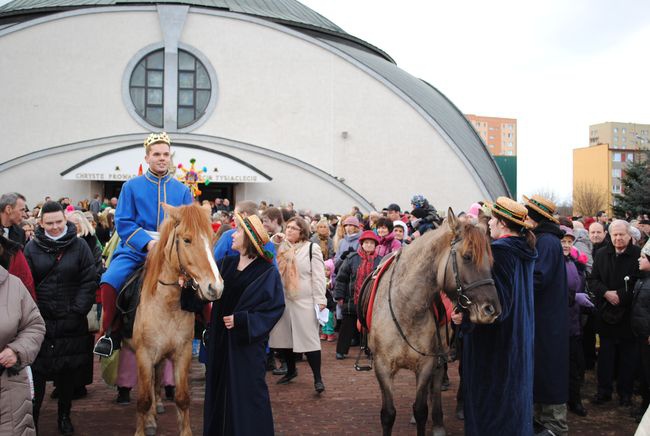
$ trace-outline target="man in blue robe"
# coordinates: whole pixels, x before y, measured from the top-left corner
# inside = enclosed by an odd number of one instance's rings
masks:
[[[123,185],[115,214],[115,226],[120,238],[119,244],[113,255],[108,270],[102,275],[101,284],[102,305],[104,313],[102,327],[104,332],[113,321],[115,310],[115,301],[117,294],[131,273],[144,264],[147,254],[157,242],[158,230],[164,219],[163,203],[175,206],[192,204],[193,199],[189,189],[169,173],[171,161],[171,142],[167,134],[163,132],[159,134],[152,134],[144,141],[145,153],[145,160],[149,167],[145,174],[131,179]]]

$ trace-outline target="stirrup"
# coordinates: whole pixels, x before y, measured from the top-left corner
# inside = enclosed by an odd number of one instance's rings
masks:
[[[112,340],[110,336],[104,335],[98,340],[93,349],[93,353],[99,356],[107,358],[111,356],[114,350],[114,345]]]
[[[359,353],[354,364],[354,369],[357,371],[369,371],[373,369],[373,357],[371,351],[366,347],[361,346],[359,352]],[[369,363],[364,365],[359,363],[362,357],[362,353],[366,355],[366,359],[365,360]]]

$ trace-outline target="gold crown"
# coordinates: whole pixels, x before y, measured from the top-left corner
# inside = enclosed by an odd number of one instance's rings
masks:
[[[146,149],[153,144],[161,142],[168,144],[166,145],[171,145],[171,141],[169,137],[166,132],[161,132],[159,133],[152,133],[148,136],[144,142],[144,145],[145,149]]]

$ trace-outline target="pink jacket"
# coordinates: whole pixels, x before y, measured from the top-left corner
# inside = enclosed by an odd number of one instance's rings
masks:
[[[401,248],[401,242],[395,239],[392,232],[385,236],[386,237],[381,237],[379,245],[376,247],[375,254],[379,255],[379,256],[383,257]]]

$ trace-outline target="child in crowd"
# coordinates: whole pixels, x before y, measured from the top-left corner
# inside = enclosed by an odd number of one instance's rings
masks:
[[[355,335],[357,318],[356,306],[361,286],[364,280],[379,264],[381,257],[374,253],[380,239],[371,229],[363,232],[359,238],[359,247],[357,251],[347,256],[337,274],[334,297],[342,311],[343,317],[339,333],[339,339],[337,344],[336,359],[344,359],[350,348],[353,336]]]
[[[335,329],[335,324],[334,313],[336,306],[332,293],[333,289],[334,262],[332,258],[325,261],[326,287],[327,306],[330,311],[328,322],[322,327],[321,332],[320,339],[330,342],[334,342],[336,340]]]

